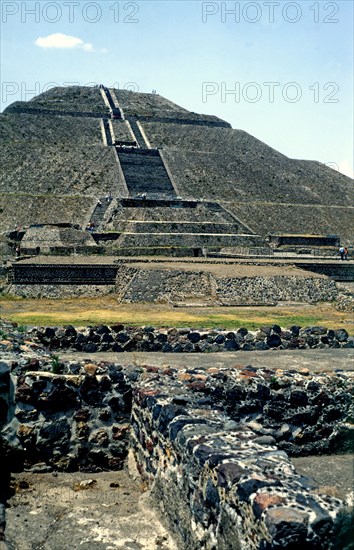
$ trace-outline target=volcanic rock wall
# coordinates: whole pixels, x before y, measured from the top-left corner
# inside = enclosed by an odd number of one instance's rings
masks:
[[[7,411],[8,423],[3,432],[3,451],[8,461],[17,469],[33,467],[33,471],[40,472],[50,471],[56,469],[64,471],[106,469],[114,470],[122,468],[128,452],[130,427],[131,393],[131,382],[137,376],[133,368],[129,373],[123,372],[121,366],[113,364],[93,364],[87,361],[83,363],[72,361],[65,364],[60,362],[58,357],[44,359],[33,358],[26,361],[9,363],[12,373],[12,379],[15,389],[13,399]]]
[[[277,325],[269,326],[263,326],[257,331],[250,331],[242,327],[234,331],[228,330],[199,330],[184,328],[156,329],[150,325],[143,328],[135,327],[126,327],[120,323],[110,327],[103,325],[81,329],[70,326],[63,327],[32,328],[28,336],[33,341],[33,345],[41,349],[82,351],[86,353],[94,353],[98,351],[129,352],[133,351],[186,353],[201,352],[236,351],[240,349],[246,351],[263,351],[271,349],[329,349],[345,348],[350,349],[354,347],[354,338],[349,336],[345,329],[332,330],[322,326],[317,326],[302,328],[294,325],[288,331]],[[21,347],[17,340],[13,341],[0,342],[0,350],[7,352],[18,351],[27,348],[24,339]]]
[[[217,277],[207,272],[187,271],[173,269],[167,270],[134,268],[122,265],[117,274],[117,288],[123,302],[148,302],[152,301],[171,302],[193,298],[197,300],[201,298],[209,298],[222,305],[236,304],[275,304],[279,301],[295,301],[306,302],[333,301],[338,293],[334,282],[324,278],[292,276],[234,277]],[[131,280],[127,284],[128,272],[131,276]],[[120,280],[122,276],[124,282],[121,286]]]
[[[246,548],[250,550],[293,549],[301,546],[306,550],[343,550],[350,539],[342,524],[349,516],[343,502],[326,494],[320,494],[314,481],[297,474],[287,456],[352,450],[353,372],[334,371],[311,375],[308,370],[260,369],[238,365],[230,368],[179,368],[146,366],[138,367],[91,361],[61,361],[57,355],[49,355],[46,348],[59,339],[71,344],[86,337],[72,328],[37,330],[25,335],[23,342],[8,325],[8,340],[1,343],[6,359],[0,364],[1,418],[3,426],[0,441],[0,454],[4,468],[20,469],[24,466],[33,472],[122,469],[129,447],[133,449],[141,475],[150,486],[157,505],[161,506],[168,525],[179,537],[180,548],[212,550]],[[324,331],[320,326],[302,332],[304,340],[332,337],[338,345],[353,345],[345,331]],[[112,335],[107,327],[98,327],[88,335],[93,340],[110,343]],[[142,345],[152,339],[153,327],[136,332]],[[172,328],[169,336],[187,336],[190,342],[201,338],[199,333],[187,331],[184,335]],[[229,341],[247,337],[247,330],[241,329],[237,334],[218,335]],[[263,332],[275,345],[278,327]],[[113,331],[128,343],[126,331],[118,324]]]
[[[323,433],[333,414],[331,406],[326,407],[325,419],[320,417],[324,399],[333,399],[336,403],[336,414],[340,415],[340,409],[349,411],[351,400],[345,389],[347,378],[330,380],[327,376],[311,377],[291,371],[283,373],[279,385],[275,384],[276,372],[271,369],[236,368],[231,370],[211,368],[206,372],[201,369],[187,369],[177,373],[167,367],[163,372],[151,369],[135,390],[132,410],[133,444],[140,470],[152,487],[156,502],[161,508],[170,528],[178,535],[182,547],[189,550],[244,549],[251,550],[292,549],[301,547],[308,550],[333,549],[343,548],[337,536],[340,529],[336,524],[341,503],[333,498],[316,494],[310,480],[297,474],[284,451],[279,450],[281,440],[284,436],[291,449],[312,444],[312,451],[321,450],[322,437],[326,438],[329,449],[338,435],[334,431]],[[285,409],[291,418],[292,428],[283,422]],[[236,416],[228,416],[234,407],[240,407]],[[271,424],[274,431],[268,429]]]
[[[36,264],[36,261],[15,262],[10,270],[9,279],[11,283],[10,293],[31,297],[58,296],[69,291],[74,284],[78,293],[83,294],[83,287],[89,285],[104,285],[103,293],[116,291],[121,302],[181,302],[192,299],[212,301],[221,305],[264,304],[273,305],[280,301],[314,302],[335,300],[338,293],[335,282],[320,275],[306,276],[306,272],[294,270],[294,275],[234,276],[230,277],[217,276],[205,270],[177,269],[172,266],[168,269],[148,268],[120,263],[115,263],[98,265],[85,263],[75,265],[65,262]],[[347,272],[351,273],[350,266]],[[68,285],[67,291],[64,285]]]

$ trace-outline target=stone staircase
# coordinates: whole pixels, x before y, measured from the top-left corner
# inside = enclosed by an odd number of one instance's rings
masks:
[[[107,146],[112,146],[113,144],[112,134],[108,119],[102,119],[101,122],[102,131],[104,135],[104,141]]]
[[[234,215],[217,203],[206,201],[201,201],[185,200],[177,198],[168,199],[168,198],[152,199],[148,197],[144,200],[133,198],[127,198],[118,200],[112,213],[115,221],[115,228],[118,228],[121,222],[126,222],[160,224],[171,224],[171,229],[176,224],[184,226],[184,230],[189,229],[188,233],[196,231],[192,227],[200,229],[201,230],[196,232],[206,233],[216,232],[227,233],[238,233],[253,234],[254,232],[246,226]],[[152,229],[148,227],[148,232]]]
[[[127,117],[127,119],[126,119],[129,123],[132,131],[135,137],[135,140],[140,148],[144,149],[148,147],[149,149],[149,144],[147,143],[146,142],[144,137],[137,123],[137,119],[134,117]]]
[[[164,197],[175,198],[176,194],[158,150],[154,149],[145,149],[135,148],[129,149],[116,147],[116,150],[130,196],[135,197],[140,195],[145,198],[160,197]]]
[[[106,197],[101,197],[97,203],[95,208],[91,216],[90,221],[91,224],[94,224],[94,228],[96,231],[102,229],[104,217],[111,203],[106,200]]]
[[[115,253],[123,252],[127,255],[151,254],[197,256],[213,252],[217,253],[226,247],[245,249],[264,248],[265,244],[263,238],[255,234],[241,223],[238,219],[222,208],[219,204],[210,202],[187,201],[180,199],[153,199],[149,198],[141,199],[128,198],[118,201],[111,212],[112,222],[109,229],[116,231],[119,236],[111,245]]]
[[[115,240],[107,239],[107,244],[116,252],[123,249],[131,254],[147,253],[168,254],[170,249],[184,251],[186,256],[192,253],[197,255],[204,254],[205,249],[219,251],[225,247],[263,247],[263,239],[217,203],[210,202],[186,201],[178,197],[166,164],[159,150],[151,147],[139,124],[137,115],[124,117],[117,100],[106,87],[101,87],[101,93],[105,103],[111,113],[111,120],[102,120],[102,132],[107,145],[114,147],[122,177],[123,177],[130,197],[118,201],[105,220],[110,230],[115,236]],[[105,216],[108,206],[106,199],[101,197],[101,204],[96,206],[91,219],[98,231],[103,229]],[[127,124],[132,141],[127,141],[127,133],[117,124]],[[115,134],[116,128],[119,140]],[[105,240],[102,233],[101,240]]]
[[[123,119],[123,114],[119,106],[115,104],[110,91],[107,87],[103,86],[100,88],[103,99],[106,105],[109,109],[112,117],[113,118]]]

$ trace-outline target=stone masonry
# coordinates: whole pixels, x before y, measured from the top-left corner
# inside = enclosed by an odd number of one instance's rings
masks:
[[[149,486],[156,505],[161,510],[170,530],[176,534],[182,550],[267,550],[303,548],[307,550],[343,550],[350,547],[349,511],[344,502],[317,490],[316,482],[297,473],[289,457],[316,453],[350,452],[353,444],[353,372],[339,370],[311,375],[307,369],[297,370],[265,368],[246,366],[194,368],[161,366],[122,366],[117,362],[62,360],[48,351],[48,344],[59,332],[68,339],[78,338],[73,327],[43,330],[43,338],[38,340],[39,330],[22,335],[12,324],[2,323],[2,331],[7,330],[7,339],[1,342],[3,359],[0,370],[1,438],[0,451],[3,468],[13,471],[25,468],[32,472],[117,470],[123,467],[129,448],[133,450],[141,476]],[[339,343],[352,344],[345,331],[324,332],[323,327],[312,327],[297,335],[306,339],[331,336]],[[269,342],[281,336],[277,326],[262,329]],[[108,327],[96,327],[95,335],[109,339]],[[155,331],[148,327],[139,334],[148,336]],[[197,337],[196,332],[186,332],[191,341]],[[115,326],[116,334],[124,333],[123,327]],[[245,339],[247,331],[241,330],[236,334]]]

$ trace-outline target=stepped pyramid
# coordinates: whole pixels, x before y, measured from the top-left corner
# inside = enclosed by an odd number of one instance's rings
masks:
[[[214,116],[192,113],[157,94],[138,93],[99,86],[54,88],[26,102],[14,102],[0,116],[0,222],[3,232],[9,232],[19,225],[67,223],[78,224],[83,230],[92,219],[98,232],[111,232],[110,246],[113,251],[118,249],[138,251],[149,248],[215,248],[244,246],[263,247],[266,235],[287,233],[308,234],[337,234],[343,239],[350,239],[353,214],[352,186],[353,180],[317,162],[290,159],[243,131],[232,129],[230,124]]]

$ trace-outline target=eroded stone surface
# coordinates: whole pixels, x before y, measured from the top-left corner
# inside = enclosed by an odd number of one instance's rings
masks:
[[[77,548],[104,550],[114,549],[121,550],[172,550],[177,549],[175,542],[163,526],[151,506],[148,495],[137,478],[132,478],[126,470],[118,472],[108,472],[97,474],[73,473],[43,474],[23,473],[13,476],[12,485],[16,491],[8,502],[6,538],[9,550],[31,550],[35,548],[44,548],[48,550],[71,549]]]

